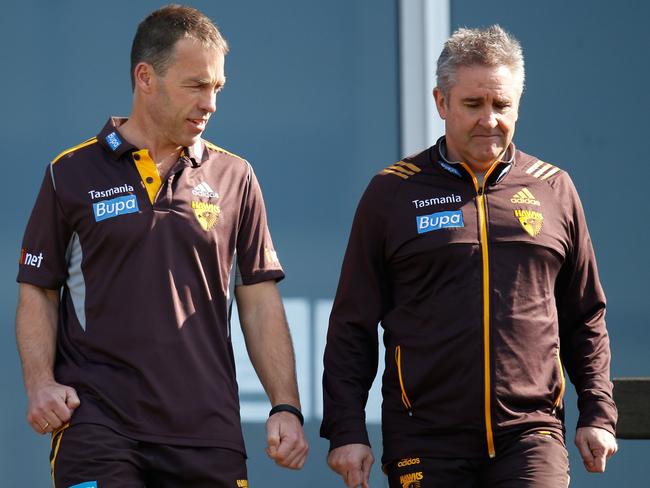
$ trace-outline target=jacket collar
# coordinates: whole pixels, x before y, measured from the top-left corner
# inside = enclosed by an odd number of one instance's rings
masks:
[[[460,161],[450,161],[447,157],[446,137],[443,136],[438,139],[435,146],[437,150],[433,153],[438,165],[447,172],[457,177],[462,178],[469,175]],[[512,141],[504,153],[504,157],[497,162],[497,166],[490,175],[488,181],[485,182],[486,185],[493,185],[502,181],[511,169],[515,161],[516,147]]]

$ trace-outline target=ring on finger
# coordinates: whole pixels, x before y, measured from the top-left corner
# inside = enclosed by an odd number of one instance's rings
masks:
[[[50,425],[48,421],[46,421],[44,425],[41,428],[41,429],[44,433],[49,425]]]

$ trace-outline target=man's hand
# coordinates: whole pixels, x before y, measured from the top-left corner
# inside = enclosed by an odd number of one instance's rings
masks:
[[[307,456],[308,446],[303,429],[298,419],[294,414],[287,412],[279,412],[270,416],[266,423],[267,433],[267,443],[266,454],[279,465],[291,469],[301,469],[304,465]]]
[[[51,381],[34,387],[28,391],[28,408],[27,419],[34,431],[40,434],[44,434],[55,431],[69,421],[74,410],[80,405],[80,401],[75,390],[71,387],[59,384],[54,381]]]
[[[599,473],[604,472],[606,467],[606,460],[617,452],[618,447],[614,436],[609,432],[601,428],[593,427],[580,427],[576,432],[575,443],[581,455],[585,467],[588,472]]]
[[[368,484],[371,466],[374,462],[374,458],[370,447],[364,444],[348,444],[334,449],[329,453],[327,462],[331,469],[340,475],[348,488],[356,488],[360,486],[363,488],[370,488]]]

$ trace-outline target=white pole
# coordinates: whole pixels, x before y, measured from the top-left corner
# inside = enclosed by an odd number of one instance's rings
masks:
[[[435,76],[436,62],[444,43],[450,35],[450,9],[449,0],[399,0],[400,32],[401,140],[402,157],[418,152],[432,145],[444,132],[444,125],[437,113],[432,95],[432,91],[435,86]]]

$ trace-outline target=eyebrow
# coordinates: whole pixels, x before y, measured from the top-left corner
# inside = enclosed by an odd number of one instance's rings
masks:
[[[485,100],[484,97],[466,97],[461,99],[463,103],[464,102],[482,102]],[[493,102],[500,103],[508,103],[512,102],[512,99],[508,97],[493,97]]]
[[[208,85],[212,84],[212,80],[205,78],[191,78],[187,81],[193,83],[194,83],[202,85]],[[218,80],[216,84],[220,87],[221,87],[225,86],[226,82],[226,78],[225,75],[223,79]]]

